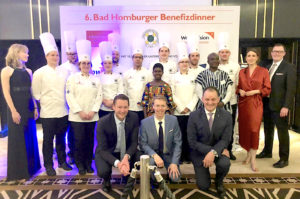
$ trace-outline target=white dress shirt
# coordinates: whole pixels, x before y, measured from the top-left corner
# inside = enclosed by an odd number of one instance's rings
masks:
[[[70,75],[74,74],[80,71],[79,66],[77,65],[75,65],[71,63],[68,61],[62,64],[60,65],[65,68],[69,71]]]
[[[153,73],[153,66],[157,63],[161,63],[163,65],[164,69],[164,73],[162,77],[162,80],[168,83],[170,83],[170,82],[172,75],[176,73],[178,69],[177,67],[177,63],[174,61],[169,59],[168,61],[164,63],[165,62],[161,62],[158,60],[155,61],[150,64],[149,72]],[[154,77],[152,75],[152,81]]]
[[[65,87],[66,81],[69,75],[69,71],[62,66],[58,66],[54,68],[48,65],[45,65],[34,72],[33,76],[32,85],[32,89],[33,95],[35,99],[40,101],[41,108],[40,115],[41,118],[59,118],[68,115],[68,110],[66,101],[65,96]]]
[[[154,114],[154,118],[155,126],[157,131],[158,139],[159,137],[159,122],[162,122],[161,126],[162,124],[163,134],[164,140],[163,138],[164,144],[164,148],[163,153],[167,153],[166,141],[165,130],[165,116],[162,120],[158,120],[155,116]],[[159,140],[158,141],[159,143]]]
[[[127,96],[128,96],[130,104],[129,110],[134,111],[142,111],[143,107],[140,105],[142,100],[143,93],[145,88],[145,85],[152,80],[152,75],[148,70],[143,67],[142,66],[140,70],[133,69],[133,68],[126,71],[123,77],[124,85],[124,91]]]
[[[69,117],[69,121],[78,122],[93,122],[99,120],[98,112],[100,108],[102,101],[102,90],[100,80],[98,77],[90,74],[89,76],[84,76],[79,72],[69,77],[66,86],[66,96],[68,104],[70,108]],[[90,120],[82,120],[79,115],[80,110],[86,113],[91,111],[95,112],[94,117]]]
[[[115,96],[119,94],[123,94],[124,92],[123,80],[121,76],[119,74],[115,73],[108,74],[102,73],[99,76],[101,82],[103,94],[103,99],[112,100],[113,100]],[[103,104],[102,104],[100,109],[104,111],[113,111],[111,108],[107,107]]]
[[[237,104],[237,100],[236,89],[238,82],[240,67],[240,65],[236,63],[230,63],[226,64],[220,64],[218,68],[223,71],[227,72],[230,78],[233,82],[232,88],[231,91],[232,94],[230,100],[230,104],[232,105]]]
[[[195,78],[194,74],[189,72],[188,70],[188,74],[182,74],[178,72],[173,76],[170,84],[171,84],[172,91],[173,97],[174,102],[177,106],[174,112],[174,115],[189,115],[195,108],[198,101],[198,99],[195,88]],[[181,114],[181,112],[186,108],[187,108],[191,111],[185,114]]]

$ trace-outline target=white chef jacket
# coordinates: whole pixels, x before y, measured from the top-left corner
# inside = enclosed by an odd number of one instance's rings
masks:
[[[194,76],[194,81],[196,79],[199,73],[205,70],[202,66],[198,66],[197,68],[189,68],[189,73],[193,74]]]
[[[60,65],[65,68],[69,71],[70,75],[74,74],[78,72],[80,72],[79,66],[77,65],[75,65],[71,63],[68,61],[67,61],[64,63]]]
[[[68,115],[68,109],[65,97],[65,84],[67,79],[69,75],[69,71],[62,66],[58,66],[54,68],[48,65],[45,65],[34,72],[32,82],[32,89],[33,95],[35,99],[40,101],[41,110],[40,111],[40,118],[59,118]]]
[[[124,92],[123,80],[121,76],[119,74],[115,73],[109,74],[101,73],[99,76],[101,83],[102,87],[103,99],[112,100],[113,100],[115,96],[119,94],[123,94]],[[104,104],[102,104],[100,109],[106,111],[113,111],[111,108],[104,106]]]
[[[171,80],[171,85],[174,102],[177,106],[174,112],[174,115],[188,115],[191,113],[190,112],[183,114],[180,113],[186,108],[188,108],[191,112],[195,110],[197,102],[198,102],[198,97],[196,93],[195,86],[195,79],[194,74],[189,72],[188,70],[188,74],[182,74],[178,72],[174,74]]]
[[[100,108],[102,101],[102,90],[100,81],[99,77],[91,74],[88,76],[83,76],[81,71],[70,76],[67,81],[66,86],[66,97],[68,104],[70,108],[69,117],[69,121],[78,122],[93,122],[99,120],[98,112]],[[80,110],[86,113],[91,111],[95,112],[94,117],[90,120],[82,120],[79,115]]]
[[[177,64],[175,61],[169,59],[168,62],[165,63],[161,62],[158,60],[155,61],[150,64],[149,71],[150,72],[152,73],[153,71],[153,66],[157,63],[161,63],[163,65],[164,69],[164,73],[162,77],[162,80],[168,83],[170,83],[170,81],[172,77],[172,75],[176,73],[178,71]],[[154,78],[152,74],[152,78],[151,80],[155,79]]]
[[[220,64],[218,68],[228,73],[229,76],[233,82],[231,93],[232,91],[232,94],[230,100],[230,104],[232,105],[237,104],[237,101],[236,88],[238,84],[239,73],[240,69],[240,65],[236,63],[230,63],[226,64]]]
[[[114,72],[112,73],[120,74],[118,75],[123,76],[126,70],[126,68],[124,68],[124,66],[117,64],[119,65],[113,65],[112,71]]]
[[[146,68],[142,67],[141,68],[140,70],[130,69],[125,72],[124,75],[123,79],[124,83],[124,89],[125,93],[129,98],[130,105],[129,110],[134,111],[141,111],[144,109],[143,108],[140,104],[142,100],[143,93],[145,88],[145,86],[148,82],[152,81],[152,75]]]

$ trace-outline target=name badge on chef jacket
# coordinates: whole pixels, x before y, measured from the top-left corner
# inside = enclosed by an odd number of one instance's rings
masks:
[[[220,84],[221,82],[221,86],[222,85],[226,83],[225,80],[221,80]]]
[[[141,79],[141,81],[145,81],[145,76],[142,76]]]

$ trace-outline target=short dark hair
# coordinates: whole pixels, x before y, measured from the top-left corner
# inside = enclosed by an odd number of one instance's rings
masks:
[[[124,94],[118,94],[118,95],[114,97],[113,101],[113,105],[115,105],[117,100],[124,100],[128,102],[128,106],[129,104],[129,98]]]
[[[208,87],[206,87],[203,92],[202,97],[206,91],[215,91],[217,94],[219,98],[220,94],[219,91],[216,87],[210,86]]]
[[[155,68],[159,68],[163,71],[161,72],[164,72],[164,68],[162,64],[161,63],[158,63],[154,64],[153,68],[153,72]]]
[[[286,48],[284,44],[280,43],[275,43],[272,49],[277,46],[279,46],[283,47],[285,52],[286,52]]]

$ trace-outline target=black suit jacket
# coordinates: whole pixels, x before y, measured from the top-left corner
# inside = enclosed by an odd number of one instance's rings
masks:
[[[210,131],[207,117],[204,108],[200,108],[190,114],[188,122],[187,131],[189,144],[191,149],[191,158],[196,166],[202,165],[202,161],[208,152],[210,152],[213,148],[218,154],[220,157],[223,151],[228,145],[231,139],[232,127],[232,118],[229,112],[222,108],[217,108],[214,119],[212,128],[212,132]]]
[[[269,106],[270,110],[275,111],[280,111],[282,107],[291,108],[292,108],[295,94],[296,92],[296,67],[293,65],[283,60],[275,72],[271,81],[271,91],[269,101]],[[272,66],[270,65],[266,67],[269,69]]]
[[[101,118],[100,119],[97,125],[97,142],[98,144],[96,150],[96,154],[100,155],[103,159],[113,165],[117,158],[112,154],[115,150],[117,143],[117,129],[114,116],[114,112],[113,112]],[[126,148],[126,154],[128,154],[132,157],[137,150],[138,138],[139,126],[139,122],[137,114],[129,111],[126,117],[125,126]]]

